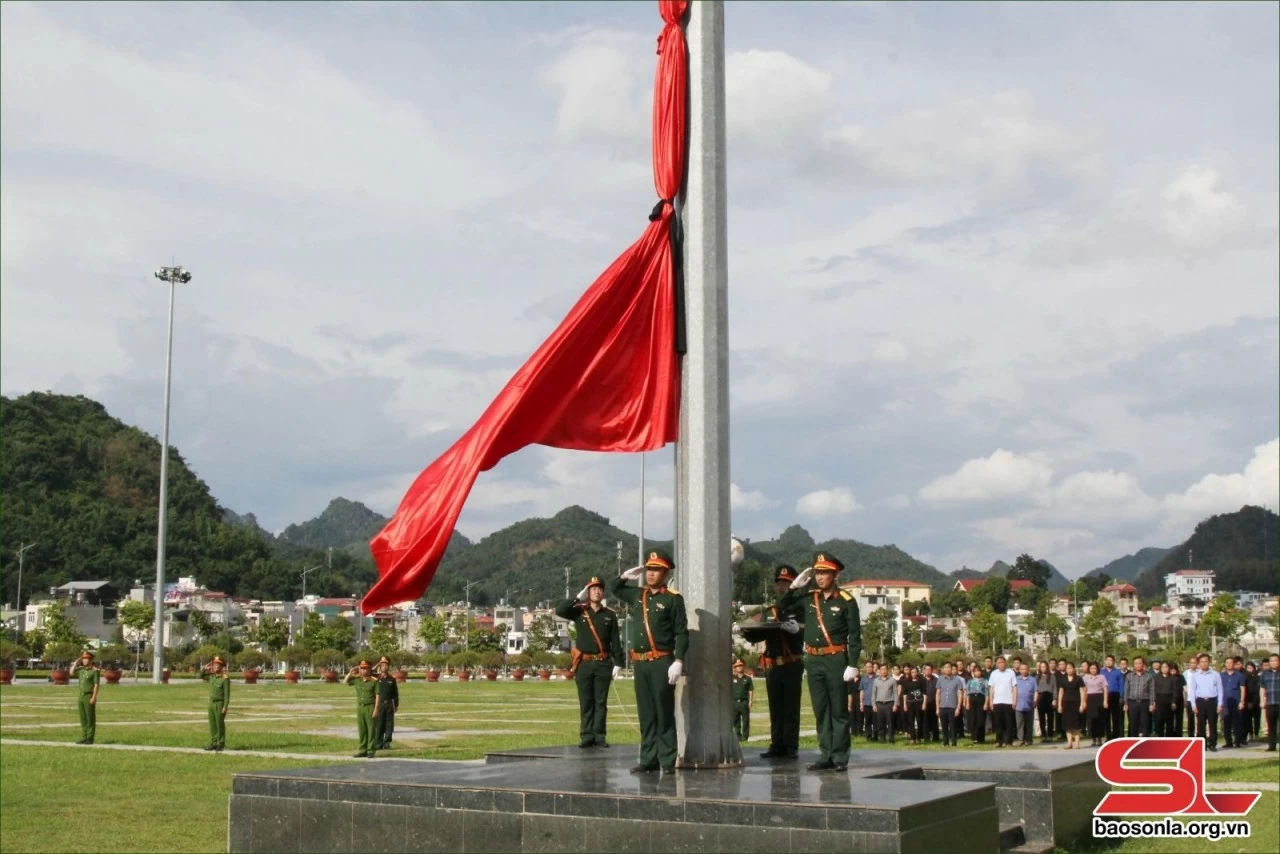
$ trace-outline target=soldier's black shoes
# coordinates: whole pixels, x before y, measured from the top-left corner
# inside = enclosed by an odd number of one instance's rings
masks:
[[[799,755],[797,750],[788,751],[785,758],[789,760],[798,760]]]
[[[811,771],[822,771],[834,769],[834,763],[827,761],[818,761],[820,762],[813,763],[806,766],[806,770]]]
[[[86,740],[82,739],[74,743],[77,745],[82,745],[86,743]]]
[[[658,766],[651,766],[643,764],[639,764],[630,769],[630,773],[635,774],[642,774],[653,773],[658,770]]]
[[[665,766],[661,769],[663,774],[674,774],[676,770],[674,766]]]
[[[213,751],[216,749],[214,745],[209,745],[204,748],[205,751]]]
[[[832,766],[832,770],[839,772],[843,772],[847,771],[847,765],[836,764]]]
[[[213,748],[214,752],[223,752],[224,748],[225,747],[220,745]]]
[[[768,750],[762,752],[761,757],[763,759],[781,758],[785,755],[783,751],[777,750],[771,746]]]
[[[610,746],[607,741],[601,741],[596,743],[596,746],[602,748],[609,748]]]
[[[368,758],[369,754],[363,751],[357,753],[353,755],[353,758]]]
[[[579,743],[578,747],[581,749],[588,749],[594,747],[594,740],[584,740]]]

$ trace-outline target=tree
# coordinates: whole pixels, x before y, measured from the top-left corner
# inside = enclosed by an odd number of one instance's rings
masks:
[[[1008,580],[994,575],[975,587],[969,594],[969,601],[972,608],[978,611],[985,606],[989,607],[996,613],[1002,614],[1007,612],[1010,599],[1010,585]]]
[[[1012,591],[1011,597],[1014,607],[1033,611],[1043,604],[1046,608],[1052,601],[1052,595],[1045,588],[1033,586]]]
[[[1032,634],[1042,634],[1048,637],[1048,647],[1058,646],[1060,640],[1064,639],[1069,627],[1065,620],[1055,614],[1048,612],[1048,600],[1042,600],[1035,606],[1033,616],[1026,621],[1026,630]]]
[[[152,632],[154,628],[154,607],[141,601],[131,599],[124,602],[118,608],[118,620],[121,625],[142,636],[143,644],[134,644],[135,654],[135,665],[134,672],[135,680],[140,667],[140,654],[146,643],[150,641]]]
[[[420,619],[418,637],[434,651],[438,651],[441,646],[446,642],[448,636],[446,622],[442,617],[434,616],[425,616]]]
[[[275,653],[284,648],[289,642],[289,624],[281,618],[270,616],[263,616],[259,621],[257,626],[248,631],[247,635],[250,641],[266,647],[271,653]]]
[[[399,642],[394,627],[385,623],[378,623],[371,629],[368,639],[368,645],[370,650],[380,656],[388,656],[399,649]]]
[[[1005,618],[996,612],[991,605],[987,604],[982,606],[975,612],[968,625],[970,643],[975,653],[990,651],[998,654],[1009,645],[1010,637]],[[976,589],[980,589],[991,582],[987,582]]]
[[[353,649],[356,638],[356,628],[350,621],[339,617],[325,624],[323,628],[316,633],[317,648],[336,650],[346,653]]]
[[[924,634],[924,642],[956,642],[957,638],[954,633],[942,628],[928,628]]]
[[[1119,613],[1114,603],[1108,598],[1098,597],[1094,601],[1088,613],[1080,624],[1080,635],[1090,649],[1104,657],[1109,649],[1114,651],[1115,641],[1119,634]]]
[[[906,617],[930,614],[930,603],[926,600],[914,600],[903,603],[903,616]]]
[[[931,608],[933,615],[947,617],[961,616],[970,610],[969,596],[961,589],[951,589],[934,597]]]
[[[559,648],[559,631],[555,619],[546,613],[535,618],[532,622],[527,633],[527,648],[530,654],[547,651]]]
[[[1212,600],[1200,621],[1198,632],[1201,643],[1206,646],[1215,640],[1224,642],[1228,647],[1238,644],[1239,638],[1250,623],[1250,617],[1247,611],[1236,607],[1234,596],[1230,593],[1221,593]]]
[[[1069,630],[1069,626],[1066,620],[1056,614],[1049,613],[1045,618],[1043,632],[1047,635],[1050,647],[1058,646],[1065,641]]]
[[[895,626],[897,615],[894,611],[886,608],[879,608],[871,613],[863,623],[862,631],[863,648],[867,658],[875,656],[876,660],[883,661],[887,653],[896,649],[895,640],[896,635]]]
[[[66,603],[58,601],[48,605],[45,612],[44,629],[47,643],[72,644],[82,649],[87,642],[86,636],[80,632],[76,623],[66,616]]]
[[[319,642],[323,639],[323,631],[325,627],[324,617],[315,611],[310,611],[304,617],[302,632],[301,645],[312,652],[324,648]]]
[[[208,641],[218,634],[220,630],[220,626],[212,621],[206,612],[196,609],[189,611],[188,623],[200,641]]]
[[[1024,553],[1016,559],[1014,567],[1008,572],[1007,580],[1027,580],[1032,582],[1037,588],[1046,589],[1051,573],[1050,568],[1041,561],[1034,559],[1031,555]]]

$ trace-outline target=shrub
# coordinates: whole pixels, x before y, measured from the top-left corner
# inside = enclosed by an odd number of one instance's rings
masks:
[[[297,668],[310,664],[312,659],[312,653],[302,646],[293,645],[285,648],[279,653],[279,658],[284,661],[291,670],[297,670]]]
[[[79,657],[82,650],[79,644],[64,641],[47,644],[44,650],[43,659],[57,668],[68,666]]]
[[[509,658],[508,663],[511,667],[519,669],[526,669],[532,666],[533,662],[530,656],[522,654],[518,654]]]
[[[202,668],[211,661],[216,656],[221,656],[225,662],[227,658],[224,650],[211,644],[206,644],[201,646],[186,656],[183,663],[185,667],[198,670]]]
[[[7,668],[13,668],[17,660],[25,660],[31,658],[32,654],[31,650],[24,646],[7,640],[0,641],[0,666]]]
[[[449,656],[449,664],[456,669],[470,669],[475,667],[479,664],[480,658],[478,653],[467,651],[455,652]]]
[[[97,653],[97,660],[106,669],[118,669],[133,661],[134,656],[125,646],[116,644],[102,646]]]
[[[481,663],[486,670],[496,670],[502,667],[504,663],[504,656],[501,652],[495,651],[488,651],[480,654]]]
[[[253,671],[260,670],[270,664],[270,658],[257,650],[250,649],[246,649],[235,656],[235,662],[241,671]]]
[[[429,670],[438,671],[448,663],[448,659],[446,655],[436,652],[425,654],[422,658],[423,662]]]
[[[391,664],[393,670],[408,670],[417,666],[420,662],[419,656],[414,652],[407,650],[393,650],[386,656]]]
[[[540,651],[535,653],[530,657],[533,664],[541,669],[549,668],[555,664],[556,657],[551,653],[544,651]]]
[[[313,667],[319,670],[333,670],[341,668],[346,660],[346,656],[342,652],[332,649],[321,649],[312,654],[311,661]]]
[[[557,669],[566,670],[570,668],[572,664],[572,655],[569,653],[562,653],[564,652],[554,654],[554,665]]]

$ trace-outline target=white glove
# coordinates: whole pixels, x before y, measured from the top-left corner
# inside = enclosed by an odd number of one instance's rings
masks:
[[[615,665],[612,670],[611,679],[617,679],[621,671],[620,666]]]
[[[588,593],[589,587],[584,586],[578,593],[576,597],[579,600],[583,601],[587,601],[588,597]]]
[[[802,571],[790,585],[791,589],[798,590],[807,587],[813,575],[813,569],[810,567]]]
[[[683,672],[683,666],[681,661],[677,660],[670,665],[668,672],[668,681],[670,685],[675,685]]]
[[[847,666],[844,671],[843,677],[843,681],[847,682],[851,682],[858,678],[858,670],[852,666]]]
[[[621,577],[627,580],[637,580],[643,577],[645,570],[645,566],[637,566],[622,572]]]
[[[781,629],[788,634],[797,634],[800,630],[800,625],[795,619],[790,619],[780,624]]]

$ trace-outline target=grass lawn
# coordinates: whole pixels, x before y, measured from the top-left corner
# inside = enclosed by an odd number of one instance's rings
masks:
[[[313,766],[348,757],[356,750],[353,689],[339,685],[267,683],[247,686],[233,683],[226,752],[219,755],[23,746],[21,740],[73,742],[80,738],[73,689],[43,684],[0,687],[0,787],[0,854],[24,851],[225,851],[226,813],[231,777],[235,772]],[[419,679],[402,686],[394,750],[379,755],[390,758],[479,759],[493,750],[576,743],[578,737],[576,688],[566,682],[428,683]],[[161,687],[145,683],[101,686],[96,743],[198,748],[207,744],[207,691],[203,683],[186,681]],[[1277,851],[1277,794],[1269,791],[1252,813],[1253,837],[1231,842],[1134,841],[1082,850],[1130,852]],[[1209,780],[1276,781],[1278,767],[1274,757],[1210,762]],[[633,688],[625,679],[611,701],[609,737],[616,744],[638,743]],[[751,733],[768,735],[768,709],[760,679]],[[314,759],[289,759],[243,755],[248,750],[312,755]],[[807,696],[802,704],[802,729],[813,730],[814,723]],[[899,738],[898,749],[941,751],[941,745],[908,746]],[[882,749],[857,738],[854,749]],[[805,737],[801,746],[817,747],[814,737]],[[959,750],[992,750],[965,744]]]

